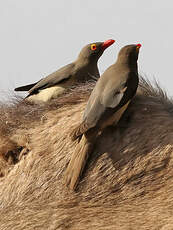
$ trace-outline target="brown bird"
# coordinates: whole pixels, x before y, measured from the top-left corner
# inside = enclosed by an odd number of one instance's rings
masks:
[[[134,45],[128,45],[122,48],[118,54],[118,58],[115,64],[111,65],[102,75],[97,82],[95,87],[92,92],[84,112],[83,120],[79,126],[73,130],[72,135],[72,140],[79,139],[79,141],[68,165],[65,174],[65,181],[66,185],[70,187],[73,191],[76,187],[89,155],[93,150],[94,144],[98,133],[108,126],[117,124],[128,105],[135,94],[138,86],[138,69],[137,64],[139,49],[141,46],[140,44]]]
[[[107,48],[115,42],[115,41],[111,39],[104,42],[97,42],[90,44],[86,45],[81,51],[78,56],[77,60],[61,68],[55,72],[35,83],[15,88],[15,91],[29,91],[29,95],[25,98],[30,101],[37,102],[41,101],[45,102],[57,97],[61,94],[67,89],[75,85],[76,83],[85,82],[94,78],[96,81],[100,76],[97,64],[98,60],[101,56],[106,48]]]

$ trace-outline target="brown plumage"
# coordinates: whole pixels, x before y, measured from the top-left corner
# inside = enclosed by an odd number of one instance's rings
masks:
[[[103,74],[97,82],[95,87],[92,92],[85,110],[82,123],[78,127],[73,130],[72,135],[72,139],[74,140],[78,138],[81,139],[75,150],[72,156],[65,173],[65,181],[66,185],[70,187],[73,191],[76,187],[81,174],[85,166],[88,156],[92,152],[97,135],[106,127],[112,125],[116,125],[136,92],[138,84],[138,73],[137,62],[139,49],[141,45],[140,44],[136,45],[128,45],[122,48],[119,53],[118,58],[115,64],[111,65]]]
[[[87,45],[83,48],[78,56],[77,60],[61,68],[55,72],[35,83],[15,88],[15,91],[29,91],[29,95],[25,98],[30,101],[36,102],[43,101],[45,102],[57,97],[61,94],[67,89],[71,87],[80,82],[85,82],[94,78],[96,81],[100,76],[97,64],[98,60],[101,56],[106,48],[113,44],[115,41],[110,39],[104,42],[97,42]]]

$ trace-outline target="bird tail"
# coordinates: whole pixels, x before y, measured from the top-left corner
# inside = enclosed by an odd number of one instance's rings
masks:
[[[71,190],[75,190],[76,186],[77,186],[81,175],[86,164],[87,160],[89,156],[93,150],[94,142],[89,142],[85,135],[82,135],[81,139],[79,143],[76,147],[74,152],[68,165],[65,174],[65,183]]]

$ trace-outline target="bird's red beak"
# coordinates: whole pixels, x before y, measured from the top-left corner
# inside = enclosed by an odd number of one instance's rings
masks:
[[[109,39],[110,40],[106,40],[104,43],[103,41],[102,48],[104,50],[110,46],[115,42],[115,40]]]
[[[141,44],[137,44],[136,47],[137,50],[139,50],[141,46]]]

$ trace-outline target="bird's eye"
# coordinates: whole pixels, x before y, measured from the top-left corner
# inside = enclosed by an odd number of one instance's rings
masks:
[[[96,44],[92,44],[91,46],[91,50],[96,50],[97,49]]]

